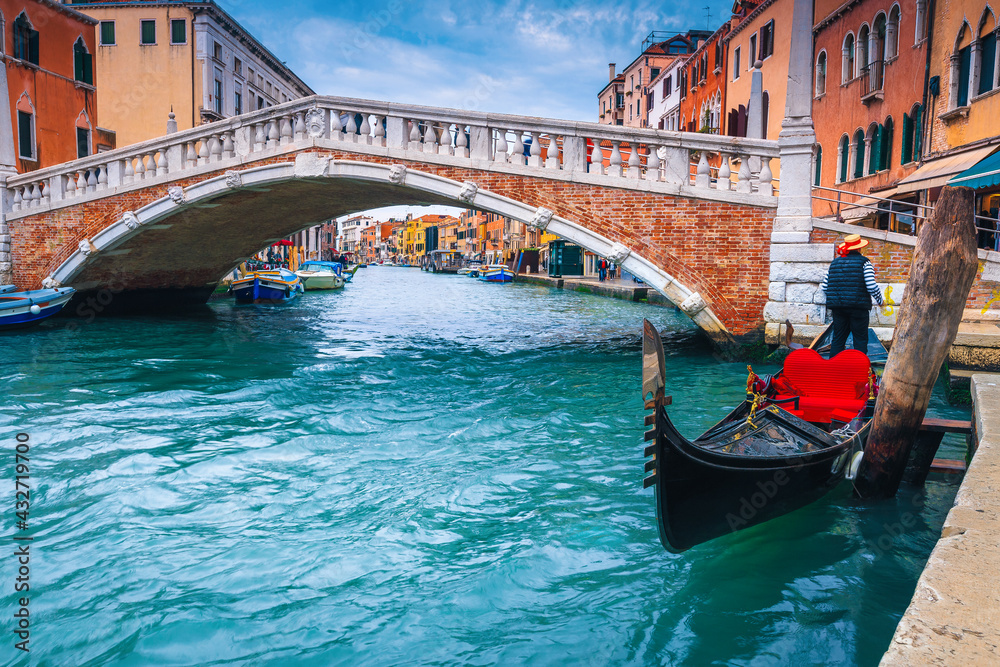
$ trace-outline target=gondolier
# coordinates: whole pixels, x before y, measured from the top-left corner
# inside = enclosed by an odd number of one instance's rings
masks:
[[[874,269],[869,259],[858,251],[868,245],[868,241],[855,234],[847,236],[836,248],[837,257],[832,262],[821,286],[826,295],[826,303],[833,316],[833,335],[830,353],[831,357],[844,350],[848,334],[852,334],[854,349],[867,353],[869,315],[873,301],[880,306],[884,305],[882,294],[876,282]]]

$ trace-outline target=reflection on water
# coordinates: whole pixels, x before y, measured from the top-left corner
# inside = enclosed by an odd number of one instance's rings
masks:
[[[672,310],[526,285],[488,285],[467,278],[372,266],[339,293],[309,293],[290,306],[260,307],[218,302],[182,317],[100,319],[67,333],[65,320],[2,339],[6,363],[0,369],[0,432],[7,443],[22,429],[32,437],[33,655],[40,664],[437,664],[441,663],[654,664],[877,663],[910,596],[954,494],[954,482],[934,479],[920,495],[908,490],[893,502],[861,505],[844,488],[802,511],[678,555],[666,554],[658,544],[651,490],[642,490],[642,417],[639,370],[640,320],[648,316],[664,331],[675,422],[694,437],[741,401],[746,364],[719,362],[687,319]],[[903,512],[911,512],[916,525],[898,532],[892,528]],[[940,415],[955,415],[937,400],[933,407]]]

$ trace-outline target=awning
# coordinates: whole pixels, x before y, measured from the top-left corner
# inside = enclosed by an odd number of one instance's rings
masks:
[[[891,189],[872,193],[868,196],[851,203],[841,210],[840,217],[846,220],[860,219],[870,215],[875,215],[888,209],[890,202],[884,200],[891,199],[893,195],[897,194],[897,188],[889,188]]]
[[[970,168],[958,175],[951,178],[947,183],[951,186],[965,186],[977,189],[982,189],[1000,184],[1000,152],[995,152],[980,161]]]
[[[946,185],[950,178],[965,171],[992,153],[998,147],[994,145],[982,147],[936,159],[927,162],[897,184],[897,193],[913,192]]]

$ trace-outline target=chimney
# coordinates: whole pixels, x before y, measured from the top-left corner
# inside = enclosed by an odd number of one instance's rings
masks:
[[[609,63],[609,82],[614,80],[616,76],[616,63]]]

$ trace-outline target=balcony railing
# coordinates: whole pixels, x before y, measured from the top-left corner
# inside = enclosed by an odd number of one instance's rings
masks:
[[[863,102],[874,97],[883,92],[884,80],[884,60],[877,60],[871,62],[861,69],[861,98]]]

